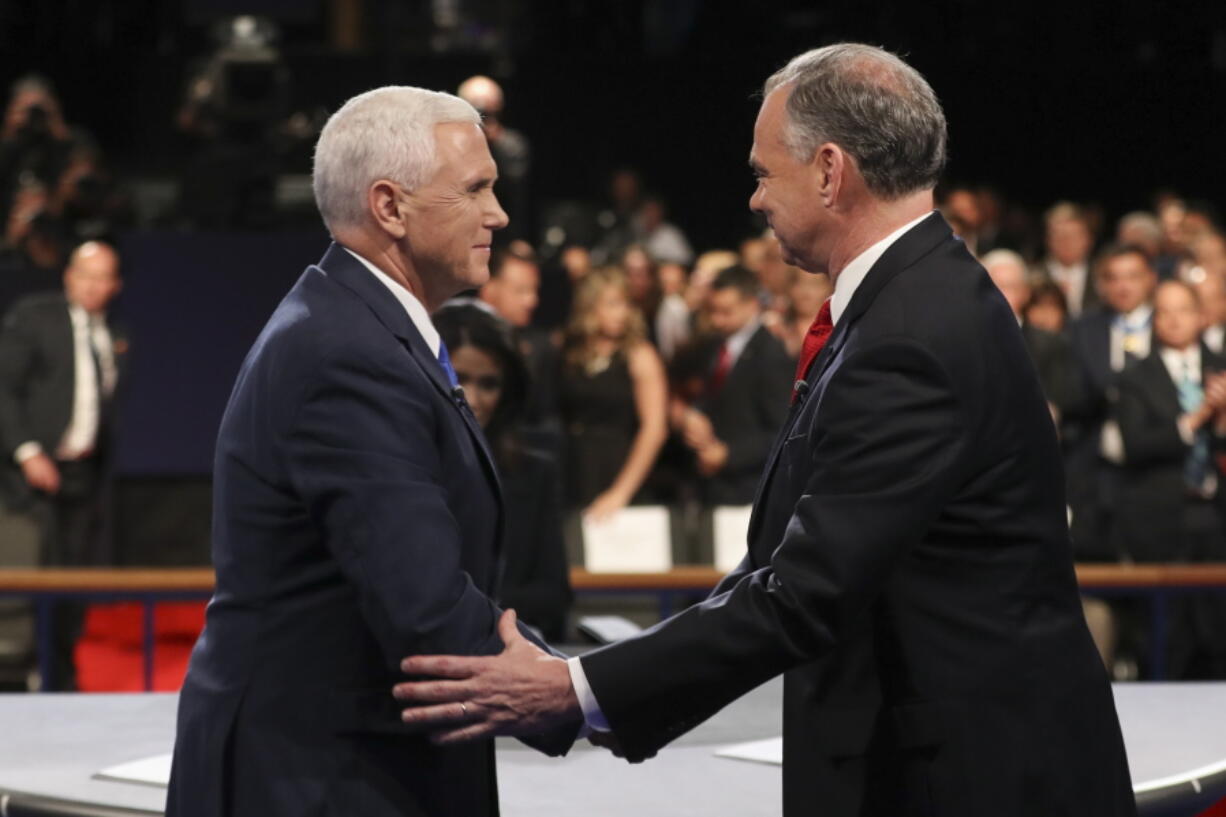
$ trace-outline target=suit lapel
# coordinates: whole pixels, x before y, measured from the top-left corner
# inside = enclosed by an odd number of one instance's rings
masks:
[[[502,490],[493,456],[483,432],[462,396],[454,393],[451,385],[437,358],[429,348],[404,308],[382,283],[341,245],[332,243],[319,265],[327,275],[354,293],[365,302],[382,324],[406,347],[414,361],[445,400],[460,416],[480,454],[500,508],[503,504]],[[502,525],[500,513],[499,531]]]
[[[1182,412],[1179,399],[1178,387],[1167,369],[1159,348],[1155,346],[1150,356],[1135,364],[1138,368],[1138,373],[1144,372],[1144,376],[1148,383],[1146,391],[1158,405],[1157,407],[1163,416],[1178,417]]]
[[[871,268],[857,288],[828,341],[810,367],[803,380],[813,389],[829,365],[837,356],[855,324],[868,309],[881,290],[897,275],[953,236],[951,228],[939,212],[934,212],[891,244]],[[760,480],[755,496],[747,538],[751,548],[761,522],[762,500],[767,491],[784,442],[790,437],[798,418],[813,395],[811,391],[792,405],[788,417],[774,443],[763,476]]]

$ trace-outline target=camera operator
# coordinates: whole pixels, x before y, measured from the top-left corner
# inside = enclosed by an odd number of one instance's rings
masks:
[[[76,139],[64,121],[59,102],[49,82],[34,74],[19,79],[12,85],[0,132],[0,194],[6,219],[15,199],[19,180],[32,176],[45,185],[52,185],[60,174]]]

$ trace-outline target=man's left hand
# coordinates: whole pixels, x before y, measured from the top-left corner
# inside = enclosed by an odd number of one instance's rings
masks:
[[[728,445],[718,439],[713,439],[707,445],[697,451],[697,465],[699,473],[703,476],[712,476],[720,472],[725,466],[728,460],[729,452]]]
[[[402,721],[423,727],[435,744],[459,743],[502,735],[533,735],[570,723],[577,725],[583,721],[582,710],[571,683],[569,670],[564,660],[548,654],[521,635],[513,609],[505,611],[497,625],[505,648],[499,655],[487,657],[415,656],[401,662],[401,670],[410,676],[428,676],[439,680],[408,681],[395,686],[392,695],[409,706],[402,711]]]

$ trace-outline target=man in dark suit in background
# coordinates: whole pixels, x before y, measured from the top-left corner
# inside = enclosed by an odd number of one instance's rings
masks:
[[[335,241],[318,265],[308,268],[274,313],[242,366],[219,431],[215,463],[213,552],[218,586],[183,686],[167,809],[169,817],[348,815],[371,817],[494,815],[498,812],[492,740],[461,747],[437,747],[405,730],[390,694],[402,655],[422,652],[497,653],[502,647],[494,602],[503,524],[502,497],[492,458],[428,314],[453,295],[486,282],[492,234],[508,222],[492,190],[497,176],[475,109],[456,97],[414,88],[387,87],[350,99],[325,125],[316,148],[313,181],[317,205]],[[538,735],[534,744],[553,753],[566,751],[578,730],[577,720],[553,735]]]
[[[1220,562],[1226,560],[1226,492],[1221,484],[1225,478],[1217,458],[1226,437],[1226,359],[1210,351],[1200,340],[1203,317],[1195,288],[1181,280],[1160,283],[1154,295],[1154,347],[1150,355],[1120,374],[1114,410],[1125,448],[1116,534],[1121,552],[1137,562]],[[1167,660],[1169,677],[1183,680],[1226,677],[1226,610],[1223,599],[1212,593],[1175,601]]]
[[[767,81],[750,160],[759,184],[749,204],[767,218],[791,264],[832,276],[835,293],[818,314],[804,345],[792,407],[772,450],[750,523],[747,556],[706,601],[641,634],[569,661],[567,679],[550,659],[517,637],[494,658],[415,657],[404,661],[405,672],[446,677],[397,685],[408,721],[438,729],[441,742],[533,728],[574,717],[576,696],[588,724],[632,760],[642,760],[763,681],[784,672],[784,814],[847,817],[911,815],[1027,817],[1060,814],[1117,817],[1136,811],[1109,683],[1082,618],[1067,529],[1059,445],[1037,378],[1015,376],[1031,369],[1022,338],[1008,304],[933,207],[932,191],[945,161],[946,128],[940,105],[923,77],[893,55],[869,46],[842,44],[803,54]]]
[[[1109,408],[1119,374],[1150,354],[1152,334],[1152,296],[1158,278],[1146,254],[1138,247],[1119,245],[1106,248],[1097,258],[1094,266],[1097,288],[1102,292],[1103,304],[1086,312],[1070,325],[1068,332],[1079,381],[1076,399],[1065,408],[1061,428],[1069,490],[1068,502],[1072,512],[1072,542],[1079,561],[1116,561],[1120,556],[1114,544],[1115,510],[1118,506],[1119,468],[1125,456],[1117,422],[1111,418]]]
[[[111,561],[104,535],[106,482],[116,392],[127,347],[122,331],[110,320],[107,308],[121,287],[118,255],[112,247],[99,242],[87,242],[74,251],[64,274],[64,292],[31,295],[16,303],[6,316],[0,342],[0,436],[6,456],[3,477],[5,499],[10,508],[31,513],[42,532],[42,562],[48,566],[101,565]],[[42,680],[49,688],[75,689],[75,674],[72,653],[80,628],[81,606],[64,604],[56,606],[54,678]]]
[[[762,325],[758,280],[751,271],[736,265],[717,274],[707,300],[707,318],[717,337],[703,355],[705,378],[703,393],[692,406],[675,406],[672,412],[674,427],[679,431],[686,446],[692,451],[701,481],[701,500],[705,506],[749,505],[775,435],[787,412],[787,405],[779,396],[790,392],[793,364],[780,342]]]

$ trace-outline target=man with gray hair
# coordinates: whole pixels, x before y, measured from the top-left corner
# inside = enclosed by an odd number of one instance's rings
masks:
[[[749,160],[759,182],[749,206],[767,218],[790,264],[832,277],[835,292],[819,312],[804,343],[787,419],[769,456],[749,527],[747,555],[705,601],[638,636],[562,663],[509,633],[507,650],[496,658],[412,657],[402,664],[407,673],[441,677],[398,685],[406,720],[433,728],[442,743],[543,727],[583,713],[589,726],[631,760],[642,760],[763,681],[784,673],[784,814],[832,817],[1085,815],[1119,817],[1135,810],[1111,688],[1081,614],[1066,521],[1060,454],[1055,431],[1011,309],[934,207],[932,191],[945,161],[946,126],[940,105],[924,78],[891,53],[845,43],[801,54],[767,82]]]
[[[430,652],[494,654],[503,648],[494,593],[502,526],[502,498],[492,458],[429,316],[445,299],[486,282],[492,234],[508,222],[492,190],[497,174],[474,108],[454,96],[413,88],[385,87],[354,97],[330,118],[315,152],[314,189],[320,212],[335,241],[318,265],[309,267],[277,308],[243,364],[219,430],[215,460],[213,556],[218,584],[182,690],[167,813],[171,817],[350,815],[384,817],[498,814],[493,742],[441,748],[406,730],[390,693],[403,655]],[[577,715],[572,723],[528,741],[551,755],[567,751],[581,724]]]

